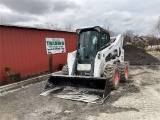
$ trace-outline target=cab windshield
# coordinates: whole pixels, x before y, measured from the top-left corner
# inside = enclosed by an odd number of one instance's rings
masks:
[[[78,61],[81,62],[91,62],[91,60],[93,60],[95,58],[97,51],[98,35],[98,32],[95,30],[91,30],[87,31],[83,31],[79,34],[78,45]]]

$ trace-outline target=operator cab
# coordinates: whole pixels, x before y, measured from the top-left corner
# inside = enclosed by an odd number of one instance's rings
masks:
[[[95,61],[94,60],[96,56],[98,51],[102,50],[108,46],[110,41],[110,36],[108,31],[98,26],[94,26],[96,27],[89,28],[79,29],[77,30],[78,38],[78,43],[77,47],[78,45],[77,51],[78,51],[77,53],[78,63],[83,64],[90,64]]]

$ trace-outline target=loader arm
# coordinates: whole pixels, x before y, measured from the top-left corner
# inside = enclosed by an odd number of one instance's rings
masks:
[[[105,67],[109,64],[112,64],[116,62],[124,62],[124,49],[122,48],[123,44],[123,37],[120,33],[116,38],[115,36],[113,41],[112,39],[114,38],[112,37],[110,42],[109,45],[110,46],[108,46],[101,51],[98,52],[96,57],[95,60],[95,68],[94,75],[95,77],[102,76],[102,75],[104,72]]]

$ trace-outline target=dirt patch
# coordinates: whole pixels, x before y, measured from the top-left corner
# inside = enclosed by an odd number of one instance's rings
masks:
[[[135,47],[131,45],[127,45],[123,47],[125,52],[125,61],[129,61],[130,63],[130,65],[156,65],[158,64],[159,66],[160,62],[157,58],[156,58],[150,54],[145,51],[145,50]]]
[[[159,88],[155,90],[158,90],[156,91],[160,93],[160,89]]]
[[[141,86],[148,86],[153,84],[146,82],[141,82]]]
[[[123,85],[123,90],[122,91],[124,94],[129,93],[139,93],[140,91],[139,87],[134,85],[135,84],[131,84],[129,85]]]
[[[151,119],[159,119],[160,103],[159,104],[160,98],[160,84],[159,80],[160,76],[159,69],[160,71],[160,66],[130,66],[130,75],[133,77],[130,77],[129,81],[124,83],[120,83],[119,89],[112,91],[110,96],[103,105],[87,103],[80,102],[67,100],[64,99],[54,98],[53,95],[45,96],[46,97],[38,95],[43,92],[45,83],[45,81],[33,85],[27,86],[21,89],[11,92],[7,93],[4,95],[0,96],[0,115],[2,120],[8,120],[12,119],[21,120],[30,120],[28,119],[37,120],[102,120],[111,119],[115,120],[120,119],[118,120],[131,119],[137,119],[141,120],[150,118]]]

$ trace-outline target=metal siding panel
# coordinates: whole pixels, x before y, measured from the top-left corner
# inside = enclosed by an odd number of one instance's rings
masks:
[[[32,49],[33,46],[34,50],[31,49],[31,54],[29,55],[31,55],[31,59],[29,60],[31,60],[33,64],[32,71],[33,69],[33,74],[36,73],[38,73],[38,68],[39,64],[38,66],[39,60],[38,62],[39,56],[37,55],[37,53],[38,55],[37,50],[39,47],[38,45],[37,47],[37,42],[38,42],[34,37],[33,30],[31,30],[30,29],[29,34],[31,34],[31,47]],[[28,36],[29,36],[29,35],[28,34]],[[35,36],[36,36],[36,35],[35,34]],[[30,38],[29,37],[29,39],[30,39]]]
[[[72,51],[75,50],[76,40],[76,34],[72,33],[61,32],[32,29],[21,28],[7,27],[3,27],[1,31],[1,33],[3,33],[1,41],[0,39],[1,49],[1,55],[3,54],[3,58],[2,56],[0,56],[1,63],[0,70],[0,74],[1,74],[0,78],[2,81],[5,74],[4,67],[8,66],[11,67],[11,72],[20,72],[21,76],[23,77],[27,75],[29,75],[36,74],[41,72],[48,71],[49,63],[48,64],[49,58],[46,52],[45,39],[46,37],[55,38],[65,38],[66,49],[66,53],[61,53],[52,55],[53,57],[53,65],[55,69],[57,69],[59,64],[64,63],[66,62],[67,58],[67,53]]]
[[[73,52],[71,51],[75,50],[76,46],[75,48],[76,40],[76,38],[72,39],[72,36],[74,36],[67,33],[58,33],[57,32],[56,37],[63,38],[65,38],[66,49],[66,53],[63,53],[55,54],[53,58],[54,58],[54,66],[57,70],[59,64],[66,63],[67,59],[67,53],[69,52]]]
[[[3,69],[2,65],[3,63],[3,59],[2,55],[3,57],[3,53],[2,49],[3,51],[2,46],[3,32],[2,27],[0,27],[0,85],[2,82],[2,78],[3,74],[2,69],[3,71],[2,67]]]
[[[2,70],[1,72],[2,68],[2,36],[3,38],[2,33],[2,29],[0,25],[0,86],[2,82]]]
[[[21,53],[21,59],[23,59],[23,63],[21,64],[22,66],[21,67],[21,71],[24,71],[20,74],[23,76],[25,76],[29,74],[28,71],[28,66],[32,66],[32,63],[29,63],[30,53],[29,54],[30,46],[29,44],[31,43],[28,41],[27,40],[27,33],[25,29],[23,29],[19,32],[22,33],[18,36],[20,37],[18,38],[20,43],[19,48],[19,53]],[[31,72],[31,69],[30,70]]]
[[[39,34],[41,34],[41,39],[40,37],[41,43],[41,55],[43,58],[44,69],[45,68],[44,70],[47,71],[48,69],[48,57],[46,51],[46,46],[44,45],[45,43],[45,33],[44,32],[40,32],[39,30]]]
[[[3,65],[3,70],[4,72],[2,73],[5,73],[4,68],[6,67],[10,67],[11,68],[10,72],[12,72],[13,71],[12,66],[13,68],[12,59],[12,51],[11,53],[12,49],[11,47],[12,47],[11,41],[13,40],[10,40],[11,28],[7,29],[5,32],[9,33],[7,34],[9,35],[5,34],[4,38],[5,36],[4,41],[3,48],[1,49],[5,50],[2,52],[4,52],[3,57],[3,63],[2,67]]]
[[[5,33],[4,31],[2,38],[3,37],[2,39],[4,39],[4,41],[2,41],[2,48],[1,48],[3,51],[2,50],[3,54],[2,52],[3,55],[1,59],[2,63],[1,67],[2,65],[1,69],[2,75],[2,79],[3,81],[3,76],[6,74],[4,70],[5,67],[11,65],[9,64],[10,65],[6,64],[10,58],[11,55],[9,54],[12,52],[6,52],[10,49],[10,45],[12,44],[8,45],[6,44],[9,43],[9,36],[7,36],[6,35],[7,32],[10,33],[10,29],[4,29]],[[8,56],[8,59],[4,58],[7,56]],[[6,36],[5,39],[4,36]],[[7,49],[4,49],[5,48]]]
[[[58,53],[53,55],[53,60],[54,64],[53,64],[55,69],[57,69],[59,64],[62,63],[62,59],[63,60],[61,56],[63,56],[61,55],[65,53]],[[56,38],[64,38],[63,34],[61,32],[61,34],[57,32],[56,33]]]

